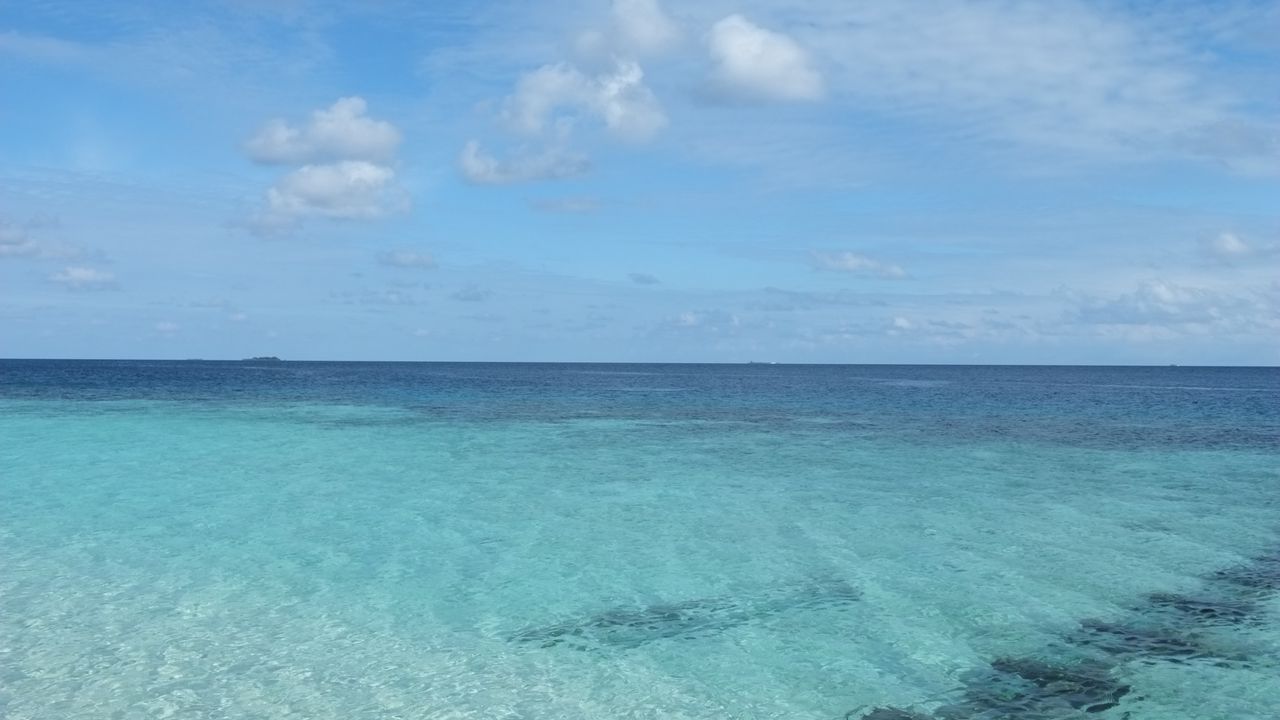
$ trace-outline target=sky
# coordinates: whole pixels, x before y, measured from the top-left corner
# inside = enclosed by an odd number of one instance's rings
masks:
[[[550,0],[544,2],[252,0],[197,2],[0,0],[0,357],[406,360],[1280,365],[1280,1],[1000,0]]]

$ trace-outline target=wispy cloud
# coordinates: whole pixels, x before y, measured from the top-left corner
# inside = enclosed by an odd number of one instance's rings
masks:
[[[1085,297],[1080,299],[1076,315],[1081,322],[1103,325],[1144,325],[1179,328],[1190,326],[1214,326],[1223,331],[1230,332],[1258,324],[1278,324],[1274,317],[1269,323],[1264,320],[1269,310],[1256,299],[1223,293],[1203,288],[1185,286],[1162,280],[1149,280],[1140,284],[1135,291],[1105,298]]]
[[[452,293],[451,297],[455,300],[465,302],[481,302],[490,298],[494,294],[490,291],[473,284],[464,287]]]
[[[1216,262],[1228,265],[1262,261],[1280,255],[1280,243],[1274,242],[1269,243],[1249,240],[1234,232],[1222,232],[1201,241],[1201,251]]]
[[[82,259],[91,254],[83,248],[37,236],[41,223],[16,224],[0,218],[0,259],[9,258],[15,259],[72,261]]]
[[[115,277],[113,273],[92,267],[80,266],[69,266],[49,276],[49,280],[60,285],[69,290],[84,291],[115,290],[119,287]]]
[[[27,61],[58,64],[77,63],[84,61],[89,55],[88,49],[79,43],[48,36],[11,31],[0,32],[0,54],[12,56]]]
[[[653,54],[663,52],[679,41],[682,33],[679,27],[668,15],[656,0],[615,0],[612,4],[612,22],[615,38],[621,46],[638,55]]]
[[[426,270],[437,268],[436,259],[429,253],[411,250],[395,250],[382,253],[378,256],[378,261],[383,265],[400,268]]]
[[[588,196],[572,196],[556,198],[540,198],[531,202],[532,207],[542,212],[576,214],[585,214],[597,212],[601,207],[601,202],[596,198]]]
[[[521,147],[508,159],[500,159],[482,148],[477,140],[466,143],[458,159],[458,167],[465,180],[477,184],[511,184],[538,180],[570,178],[585,173],[591,166],[586,156],[563,147],[554,145],[537,150]]]
[[[891,279],[902,279],[907,277],[907,273],[898,265],[884,262],[859,254],[847,251],[837,252],[816,251],[810,254],[815,268],[820,270],[840,272]]]
[[[900,2],[813,4],[814,22],[805,30],[805,39],[834,67],[832,84],[850,101],[938,124],[957,126],[969,134],[989,139],[1081,150],[1120,151],[1171,149],[1231,116],[1232,100],[1222,87],[1205,77],[1205,56],[1154,19],[1081,2],[937,2],[933,0],[904,0]]]
[[[42,249],[24,228],[15,225],[0,221],[0,258],[13,257],[32,258],[41,254]]]
[[[633,57],[651,56],[666,52],[679,42],[683,34],[681,29],[656,0],[614,0],[611,6],[610,20],[605,27],[593,27],[579,33],[575,42],[575,51],[586,62],[605,62],[620,54]]]

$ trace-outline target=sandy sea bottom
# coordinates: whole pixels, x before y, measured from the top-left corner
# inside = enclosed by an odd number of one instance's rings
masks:
[[[767,422],[645,414],[442,418],[412,408],[328,402],[207,404],[155,398],[95,400],[10,397],[0,407],[0,718],[877,718],[1123,718],[1145,720],[1273,718],[1280,686],[1280,539],[1277,535],[1277,454],[1273,448],[1055,442],[989,436],[922,439],[889,432],[851,432],[842,420],[780,412]]]

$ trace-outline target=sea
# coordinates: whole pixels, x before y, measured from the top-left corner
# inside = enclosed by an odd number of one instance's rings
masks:
[[[0,717],[13,720],[196,718],[575,720],[708,718],[826,720],[1273,720],[1280,716],[1280,370],[1273,368],[542,364],[0,360]]]

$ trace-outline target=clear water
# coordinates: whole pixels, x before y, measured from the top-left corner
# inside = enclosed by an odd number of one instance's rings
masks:
[[[878,720],[986,718],[1271,719],[1280,703],[1280,375],[1276,369],[80,362],[0,361],[0,718],[874,718]]]

